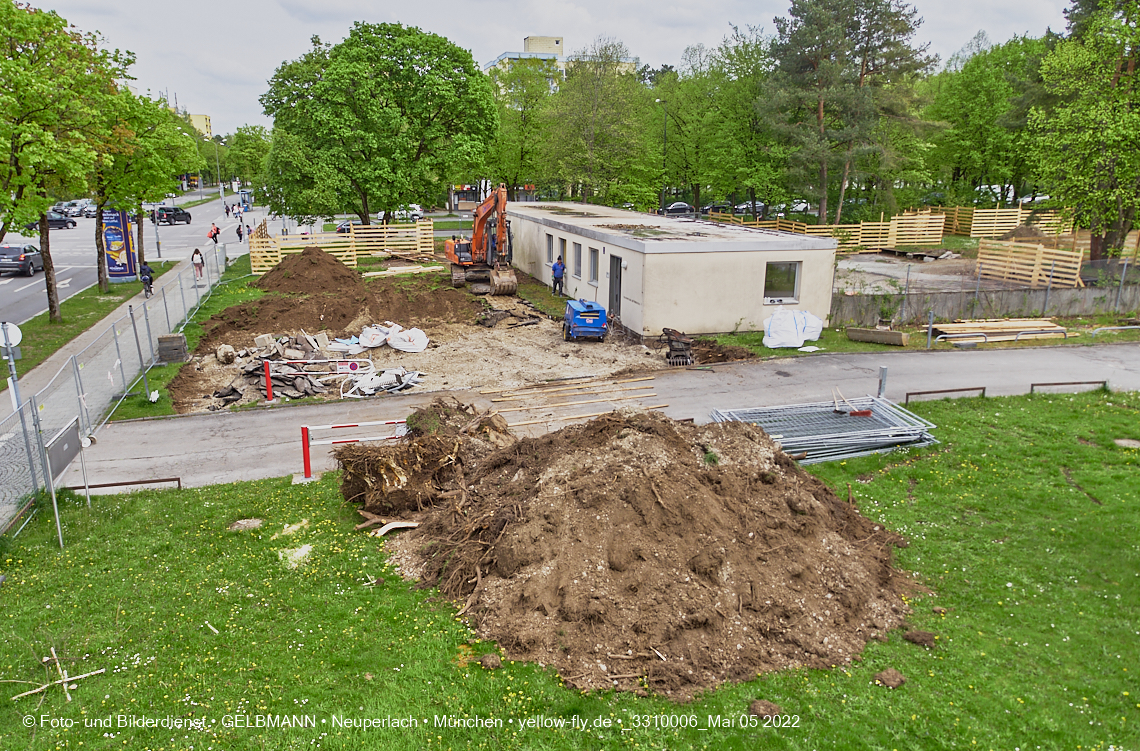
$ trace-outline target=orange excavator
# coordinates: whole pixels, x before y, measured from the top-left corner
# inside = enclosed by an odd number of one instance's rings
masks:
[[[513,246],[509,222],[506,215],[507,191],[505,184],[501,184],[475,209],[472,237],[468,240],[453,238],[445,242],[446,256],[451,264],[452,285],[459,288],[466,282],[489,283],[491,295],[507,295],[516,293],[518,284],[516,274],[511,266],[513,251]]]

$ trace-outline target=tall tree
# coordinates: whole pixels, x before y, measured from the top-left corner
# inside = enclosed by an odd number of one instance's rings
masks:
[[[1016,37],[1002,45],[973,53],[958,71],[949,71],[939,75],[944,78],[926,114],[945,126],[933,139],[935,146],[933,158],[946,172],[953,193],[960,195],[979,193],[993,201],[1004,200],[1011,186],[1016,199],[1031,178],[1031,167],[1023,119],[1019,123],[1015,111],[1025,88],[1036,75],[1040,59],[1046,49],[1045,39]]]
[[[267,115],[274,118],[272,145],[266,162],[270,209],[307,223],[349,208],[367,225],[376,209],[389,210],[413,200],[427,201],[440,187],[481,161],[498,125],[489,79],[477,67],[470,53],[440,36],[397,24],[356,23],[343,43],[327,46],[314,36],[312,51],[279,67],[261,101]]]
[[[724,195],[743,189],[749,198],[752,213],[766,215],[768,207],[789,200],[787,167],[791,151],[778,137],[766,116],[767,103],[763,101],[763,93],[774,64],[770,52],[771,40],[767,39],[759,28],[750,26],[743,29],[736,27],[720,44],[714,54],[713,72],[718,77],[717,98],[723,115],[719,123],[720,132],[711,141],[718,167],[713,182]]]
[[[271,147],[270,132],[263,126],[244,125],[237,128],[235,132],[228,137],[228,165],[234,177],[247,184],[262,185],[265,161]]]
[[[105,98],[103,104],[104,134],[96,146],[97,156],[90,180],[97,206],[95,232],[99,287],[105,293],[109,285],[103,234],[103,209],[109,205],[123,209],[140,208],[143,202],[160,200],[174,187],[176,174],[204,166],[195,141],[184,136],[182,120],[167,108],[164,100],[153,100],[137,96],[122,88],[114,96]],[[138,251],[143,261],[143,249],[140,244]]]
[[[551,59],[525,58],[513,61],[508,71],[493,69],[491,75],[499,121],[499,130],[490,147],[487,164],[492,177],[508,185],[509,200],[516,201],[516,187],[525,182],[535,182],[539,176],[539,146],[544,141],[545,111],[561,78],[558,68]]]
[[[1140,2],[1129,0],[1117,3],[1107,2],[1087,19],[1086,34],[1060,42],[1042,63],[1041,73],[1047,89],[1061,99],[1052,109],[1036,108],[1030,113],[1029,126],[1035,135],[1034,152],[1047,190],[1074,210],[1077,222],[1090,227],[1092,235],[1091,257],[1096,260],[1121,247],[1133,225],[1140,202]]]
[[[0,146],[7,157],[0,169],[0,241],[11,227],[39,220],[50,320],[59,323],[61,317],[45,213],[50,204],[49,189],[79,190],[94,159],[93,140],[99,115],[99,102],[130,63],[130,55],[100,50],[98,37],[76,31],[59,15],[10,0],[0,0]]]
[[[666,76],[658,82],[655,92],[665,102],[670,136],[665,156],[666,181],[686,186],[696,207],[700,208],[702,187],[712,183],[719,168],[716,156],[715,138],[722,129],[721,125],[724,115],[720,106],[719,88],[720,77],[714,67],[714,59],[710,51],[702,45],[693,45],[684,50],[680,73]]]
[[[644,193],[655,194],[647,164],[648,153],[643,124],[647,93],[637,79],[636,71],[624,43],[600,36],[589,48],[578,52],[568,62],[566,78],[553,100],[547,116],[548,137],[544,147],[543,158],[549,172],[577,191],[583,203],[596,194],[603,200],[613,201],[616,196],[635,197],[638,204],[644,201]]]

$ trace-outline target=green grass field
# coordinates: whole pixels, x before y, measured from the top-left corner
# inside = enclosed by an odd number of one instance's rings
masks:
[[[687,705],[626,694],[580,693],[540,666],[508,662],[494,672],[471,660],[496,648],[478,640],[447,604],[401,580],[385,557],[384,543],[351,529],[359,518],[339,496],[335,474],[308,486],[291,486],[288,479],[93,498],[91,509],[71,494],[61,501],[65,550],[59,551],[48,503],[17,539],[0,540],[0,599],[0,748],[264,749],[618,749],[1136,749],[1140,744],[1140,651],[1140,559],[1137,480],[1140,452],[1115,445],[1114,438],[1140,439],[1140,395],[1100,393],[927,402],[913,408],[937,424],[941,444],[923,452],[816,465],[812,471],[845,497],[849,486],[862,513],[909,538],[896,561],[931,592],[910,598],[912,626],[936,632],[938,647],[927,651],[892,634],[886,643],[870,642],[860,661],[828,670],[794,670],[720,688]],[[69,704],[59,686],[16,700],[8,698],[57,678],[55,666],[43,662],[53,647],[69,675],[107,671],[78,681]],[[756,697],[780,704],[793,727],[739,727]],[[908,678],[896,691],[875,685],[871,676],[890,665]],[[190,722],[193,727],[121,727],[119,717]],[[502,727],[441,727],[435,719],[446,717],[502,721]],[[286,550],[312,545],[307,563],[291,571],[280,561]],[[266,520],[259,531],[229,532],[228,524],[249,516]],[[391,718],[416,721],[416,727],[360,727]],[[257,727],[285,716],[310,727]],[[538,719],[567,726],[520,727],[518,721]],[[309,525],[288,536],[282,528],[304,521]]]

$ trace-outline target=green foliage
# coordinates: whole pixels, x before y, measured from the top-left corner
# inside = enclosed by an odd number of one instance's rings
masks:
[[[510,200],[515,200],[515,187],[535,180],[540,173],[541,145],[546,136],[547,114],[555,89],[562,77],[553,60],[532,58],[511,61],[507,72],[495,67],[490,73],[499,121],[499,130],[489,147],[487,165],[494,182],[506,182]]]
[[[580,191],[578,197],[585,201],[596,195],[602,202],[609,203],[611,194],[621,191],[623,185],[655,186],[660,173],[651,166],[643,124],[648,103],[646,90],[639,82],[624,44],[612,39],[598,38],[590,48],[577,52],[568,62],[565,82],[561,85],[548,110],[546,128],[549,135],[544,146],[543,159],[550,176]]]
[[[377,210],[390,210],[410,202],[429,203],[442,187],[481,162],[498,126],[490,81],[477,67],[470,53],[439,36],[399,25],[356,22],[345,41],[331,46],[314,37],[312,51],[279,67],[260,103],[274,120],[272,142],[265,164],[268,205],[273,212],[293,217],[299,223],[312,223],[349,209],[367,225]]]
[[[1047,89],[1061,100],[1053,108],[1037,107],[1030,114],[1029,125],[1035,136],[1034,153],[1049,193],[1073,209],[1078,223],[1089,227],[1093,235],[1092,259],[1102,258],[1106,249],[1119,250],[1132,226],[1140,200],[1140,3],[1131,0],[1119,3],[1118,11],[1102,10],[1087,18],[1087,34],[1060,42],[1042,63],[1041,73]]]
[[[99,37],[77,31],[54,11],[43,11],[13,0],[0,0],[0,150],[6,155],[0,170],[0,241],[10,229],[36,220],[52,205],[49,190],[81,191],[95,156],[94,144],[103,100],[132,61],[130,55],[98,50]]]
[[[271,139],[269,131],[263,126],[252,126],[247,125],[239,127],[228,139],[228,152],[226,156],[226,165],[232,174],[244,183],[259,186],[265,182],[264,173],[264,165],[271,147]]]

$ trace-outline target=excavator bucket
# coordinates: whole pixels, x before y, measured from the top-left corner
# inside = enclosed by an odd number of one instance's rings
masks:
[[[501,267],[497,265],[491,269],[490,277],[491,289],[491,295],[513,295],[517,290],[518,284],[516,275],[513,268],[509,267]]]

